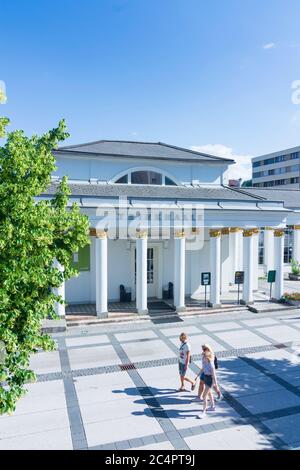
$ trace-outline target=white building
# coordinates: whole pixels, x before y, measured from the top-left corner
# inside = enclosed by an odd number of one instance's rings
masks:
[[[129,142],[121,141],[98,141],[85,144],[62,147],[55,151],[58,169],[48,192],[43,197],[50,197],[56,190],[59,179],[68,174],[72,194],[70,203],[77,202],[90,221],[90,232],[91,244],[74,255],[74,263],[80,271],[79,277],[69,280],[63,288],[68,304],[96,304],[96,315],[106,317],[109,310],[109,302],[119,301],[121,284],[130,291],[138,312],[147,313],[147,299],[152,298],[161,299],[168,283],[174,283],[174,305],[178,311],[184,310],[186,295],[196,300],[204,288],[201,284],[201,272],[211,272],[210,301],[212,307],[222,303],[222,296],[234,282],[234,275],[237,270],[244,270],[243,301],[250,304],[258,284],[260,231],[264,232],[264,264],[261,269],[276,269],[277,273],[274,294],[275,299],[279,299],[283,292],[284,256],[284,230],[290,225],[295,226],[294,246],[294,257],[300,260],[300,190],[292,198],[295,207],[285,201],[284,196],[276,192],[263,194],[257,189],[245,190],[229,188],[223,185],[223,176],[234,161],[160,143]],[[190,219],[182,227],[176,217],[186,213],[192,214]],[[117,219],[116,230],[109,231],[108,227],[113,219]],[[177,214],[171,221],[165,215],[172,211]],[[154,229],[147,227],[151,215]],[[141,224],[135,225],[137,213]]]
[[[292,148],[256,157],[252,159],[252,183],[254,187],[280,187],[300,189],[300,146]]]

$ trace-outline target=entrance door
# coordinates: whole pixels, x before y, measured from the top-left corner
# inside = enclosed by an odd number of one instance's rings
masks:
[[[157,267],[156,252],[156,248],[152,247],[148,247],[147,250],[147,297],[155,297],[157,294]],[[135,251],[135,281],[136,279],[136,249]]]

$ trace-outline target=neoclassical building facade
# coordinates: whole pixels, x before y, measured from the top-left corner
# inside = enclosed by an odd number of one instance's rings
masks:
[[[60,179],[67,174],[71,190],[70,204],[76,202],[90,219],[90,245],[74,254],[73,263],[78,268],[79,276],[68,281],[59,290],[69,304],[95,304],[97,316],[104,317],[108,316],[110,302],[119,301],[121,285],[136,304],[138,313],[147,313],[148,299],[162,299],[170,283],[173,289],[173,303],[177,311],[184,311],[186,296],[196,300],[203,294],[204,287],[201,283],[201,274],[209,272],[211,277],[209,291],[210,307],[221,306],[223,295],[234,286],[236,271],[244,271],[242,299],[246,304],[253,302],[253,294],[258,288],[258,278],[270,269],[276,269],[276,279],[273,295],[276,300],[283,295],[283,279],[292,258],[300,261],[300,190],[266,190],[258,188],[232,189],[226,186],[228,168],[234,161],[161,143],[114,141],[101,141],[62,147],[54,151],[57,163],[57,169],[48,192],[40,197],[49,198],[55,193]],[[64,316],[64,306],[60,306],[59,313]]]

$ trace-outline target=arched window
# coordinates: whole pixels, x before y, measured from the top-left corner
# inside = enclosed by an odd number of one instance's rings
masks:
[[[114,183],[121,184],[134,184],[155,185],[177,185],[177,183],[171,178],[162,173],[152,170],[146,170],[143,169],[139,170],[134,170],[127,173],[119,177]]]

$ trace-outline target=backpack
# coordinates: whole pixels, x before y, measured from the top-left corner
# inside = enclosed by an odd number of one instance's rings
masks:
[[[214,358],[214,363],[215,369],[218,369],[218,360],[216,355]]]

